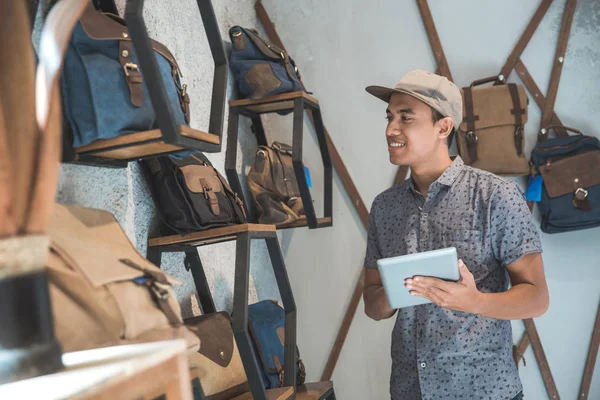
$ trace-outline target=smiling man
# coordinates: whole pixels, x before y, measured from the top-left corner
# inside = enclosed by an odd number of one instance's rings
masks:
[[[389,306],[376,263],[378,259],[455,246],[459,256],[460,279],[457,283],[415,276],[404,283],[412,295],[428,298],[433,303],[400,309],[392,335],[392,368],[390,391],[392,400],[522,399],[522,386],[512,356],[512,333],[510,320],[539,317],[548,309],[549,299],[543,268],[540,239],[521,191],[515,184],[490,173],[466,166],[459,156],[453,162],[448,152],[454,132],[462,120],[462,100],[460,90],[446,78],[424,71],[411,71],[393,88],[373,86],[365,88],[369,93],[388,103],[386,136],[391,164],[410,166],[411,178],[378,195],[372,205],[365,262],[364,302],[366,315],[375,320],[391,318],[397,312]]]

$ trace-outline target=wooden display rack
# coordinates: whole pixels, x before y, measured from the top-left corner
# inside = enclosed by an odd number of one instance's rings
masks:
[[[336,400],[331,381],[308,384],[300,387],[295,392],[296,382],[296,374],[284,374],[284,388],[265,391],[262,379],[248,331],[248,302],[251,240],[260,238],[265,240],[285,312],[285,345],[284,370],[289,371],[296,371],[296,307],[283,256],[278,240],[275,225],[240,224],[183,235],[174,235],[149,239],[147,259],[160,267],[162,252],[186,252],[185,265],[187,270],[191,270],[203,314],[212,313],[217,311],[198,252],[196,247],[231,241],[236,241],[234,300],[232,323],[235,340],[240,353],[251,391],[235,399],[279,400],[294,398],[304,400]]]
[[[235,192],[243,196],[244,192],[236,169],[238,140],[239,116],[242,115],[252,119],[253,127],[259,145],[268,146],[267,140],[260,115],[265,114],[283,112],[293,112],[293,122],[292,155],[294,171],[306,215],[306,219],[284,227],[291,228],[307,226],[312,229],[332,226],[332,189],[333,185],[332,164],[318,101],[313,97],[305,92],[299,91],[266,97],[258,100],[242,99],[229,101],[230,112],[228,130],[228,139],[226,157],[226,173],[230,184]],[[318,141],[324,169],[324,217],[316,218],[312,198],[309,189],[302,159],[303,151],[303,134],[304,110],[309,110],[314,117],[316,134]],[[246,208],[247,215],[251,215],[249,211],[250,198],[243,197],[243,201]]]

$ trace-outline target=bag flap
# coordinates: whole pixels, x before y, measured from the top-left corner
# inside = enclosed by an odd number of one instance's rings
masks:
[[[183,284],[164,272],[140,255],[130,242],[120,225],[113,215],[107,211],[76,206],[67,206],[55,203],[48,230],[52,248],[59,254],[73,267],[79,268],[95,288],[107,283],[134,279],[145,275],[144,271],[149,274],[164,278],[171,284]]]
[[[183,173],[186,185],[191,192],[198,193],[204,193],[204,184],[207,184],[213,192],[222,192],[223,188],[221,182],[214,169],[208,166],[194,165],[189,165],[180,167],[181,172]]]
[[[540,167],[540,172],[542,176],[544,185],[550,197],[556,197],[575,192],[579,188],[586,189],[596,185],[600,185],[600,154],[600,150],[594,150],[585,152],[546,164]]]
[[[265,369],[271,373],[277,373],[278,371],[273,357],[276,356],[282,366],[284,362],[284,346],[280,340],[281,330],[285,325],[285,313],[283,309],[272,300],[266,300],[249,306],[248,311],[249,330],[257,349],[259,357]]]
[[[92,2],[90,1],[79,22],[87,35],[94,40],[131,40],[126,26],[123,19],[118,16],[109,16],[95,9]],[[179,72],[180,70],[175,58],[168,48],[164,45],[156,41],[151,39],[153,49],[167,59]],[[117,20],[123,21],[121,24]]]
[[[495,126],[508,125],[515,125],[515,115],[511,112],[514,108],[512,99],[508,84],[488,87],[471,87],[473,100],[473,109],[474,115],[479,118],[475,122],[475,129],[482,129]],[[527,122],[528,116],[528,111],[527,96],[525,90],[522,85],[516,85],[518,90],[520,107],[525,110],[522,120],[523,125]],[[459,127],[461,131],[467,132],[467,122],[462,122]],[[463,103],[463,115],[465,119],[467,114],[464,100]],[[464,89],[460,91],[464,99]]]
[[[219,312],[204,315],[185,320],[185,326],[191,331],[200,339],[201,345],[198,351],[201,354],[222,367],[227,367],[231,362],[234,352],[234,336],[229,315],[225,312]]]

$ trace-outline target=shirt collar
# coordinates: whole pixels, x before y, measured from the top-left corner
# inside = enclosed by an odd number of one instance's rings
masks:
[[[432,183],[431,188],[435,187],[439,184],[449,187],[453,185],[457,178],[463,170],[465,166],[463,161],[460,156],[456,156],[456,157],[452,163],[437,180]],[[410,178],[409,188],[413,191],[418,193],[416,186],[412,178]]]

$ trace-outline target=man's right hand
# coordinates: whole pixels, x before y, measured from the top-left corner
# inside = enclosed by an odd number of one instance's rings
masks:
[[[379,271],[375,268],[365,268],[365,276],[363,292],[363,297],[365,305],[365,312],[368,317],[377,321],[390,318],[395,314],[396,310],[390,307],[383,286]]]

